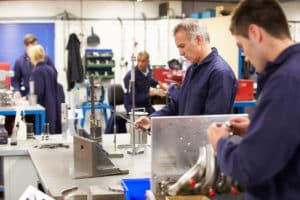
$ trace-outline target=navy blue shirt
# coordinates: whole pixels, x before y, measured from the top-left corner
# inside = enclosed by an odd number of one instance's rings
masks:
[[[204,59],[202,63],[198,65],[196,64],[191,65],[188,69],[183,83],[176,98],[172,98],[171,102],[160,110],[150,116],[182,115],[193,115],[216,114],[226,114],[231,113],[233,104],[237,89],[237,82],[234,74],[231,68],[224,59],[220,56],[215,48],[213,48],[211,53]]]
[[[48,122],[50,127],[50,133],[60,133],[61,123],[61,118],[60,107],[62,102],[61,96],[59,93],[59,87],[57,80],[57,74],[55,70],[52,66],[48,65],[45,63],[38,63],[37,66],[32,69],[31,75],[30,79],[34,81],[35,89],[35,93],[37,97],[38,104],[40,104],[45,107],[46,115],[46,122]]]
[[[296,200],[300,199],[300,125],[299,121],[300,117],[300,106],[298,105],[300,101],[300,44],[289,47],[278,56],[274,62],[267,63],[265,70],[259,77],[258,84],[258,90],[259,94],[257,102],[257,106],[250,117],[250,124],[247,134],[240,144],[234,144],[229,140],[224,138],[220,139],[217,145],[217,157],[220,167],[225,174],[230,176],[242,183],[246,185],[246,200]]]
[[[150,114],[154,112],[155,111],[153,107],[152,108],[151,99],[149,93],[150,87],[156,87],[158,83],[152,76],[151,71],[146,75],[142,72],[136,67],[135,68],[135,107],[138,108],[145,108],[148,113]],[[126,92],[124,96],[124,102],[125,108],[127,112],[131,112],[132,106],[132,95],[130,85],[129,85],[131,77],[131,71],[128,71],[124,78],[124,83],[126,90]]]
[[[14,67],[14,76],[12,79],[12,85],[14,89],[14,91],[20,91],[22,96],[27,96],[29,93],[29,81],[32,69],[33,69],[33,67],[27,54],[25,53],[16,60]],[[51,66],[55,69],[54,65],[47,55],[46,57],[45,55],[45,63],[46,63]]]

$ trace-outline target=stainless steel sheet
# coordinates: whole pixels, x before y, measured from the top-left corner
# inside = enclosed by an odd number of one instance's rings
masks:
[[[160,192],[159,185],[161,181],[170,178],[175,180],[183,174],[196,163],[199,155],[199,147],[208,143],[209,143],[207,135],[207,129],[212,122],[224,122],[234,116],[248,116],[245,114],[228,114],[226,115],[213,115],[191,116],[179,116],[157,117],[151,118],[152,140],[152,190],[159,195]]]

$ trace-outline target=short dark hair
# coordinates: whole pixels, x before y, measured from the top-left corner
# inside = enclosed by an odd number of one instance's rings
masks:
[[[233,14],[231,21],[230,30],[233,35],[240,35],[248,38],[248,28],[250,24],[255,24],[263,28],[267,32],[271,35],[277,38],[287,38],[291,39],[291,35],[289,29],[287,19],[282,8],[277,0],[242,0],[238,5]]]
[[[37,37],[35,35],[31,34],[26,34],[23,39],[24,45],[26,45],[26,46],[33,43],[37,41]]]

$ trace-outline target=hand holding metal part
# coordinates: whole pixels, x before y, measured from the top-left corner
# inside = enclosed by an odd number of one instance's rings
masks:
[[[237,116],[232,118],[229,121],[232,130],[235,135],[240,135],[238,136],[244,137],[246,135],[248,128],[250,124],[250,121],[248,117]]]
[[[145,129],[150,129],[151,123],[151,121],[149,117],[143,116],[139,118],[133,123],[137,126],[140,126],[144,128]]]
[[[208,133],[208,138],[214,150],[215,152],[216,150],[218,141],[222,138],[227,138],[232,136],[233,134],[232,130],[232,126],[230,122],[228,121],[224,123],[216,122],[217,123],[212,123],[209,127],[207,131]]]
[[[125,116],[124,116],[120,113],[118,113],[118,117],[119,116],[128,122],[130,125],[139,130],[141,130],[141,132],[145,133],[150,136],[151,135],[151,131],[149,131],[150,126],[149,124],[149,128],[145,128],[145,125],[140,124],[139,122],[140,118],[141,120],[146,119],[144,120],[149,120],[149,122],[145,122],[148,123],[150,123],[150,120],[149,118],[144,116],[139,118],[136,122],[133,122],[130,120]],[[148,127],[147,125],[146,127]]]

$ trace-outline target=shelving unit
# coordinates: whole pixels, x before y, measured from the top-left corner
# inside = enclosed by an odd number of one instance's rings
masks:
[[[87,75],[92,74],[96,75],[96,78],[106,79],[110,79],[114,78],[114,73],[113,68],[115,67],[115,63],[113,59],[113,53],[111,49],[86,49],[85,52],[85,63],[86,71]]]

